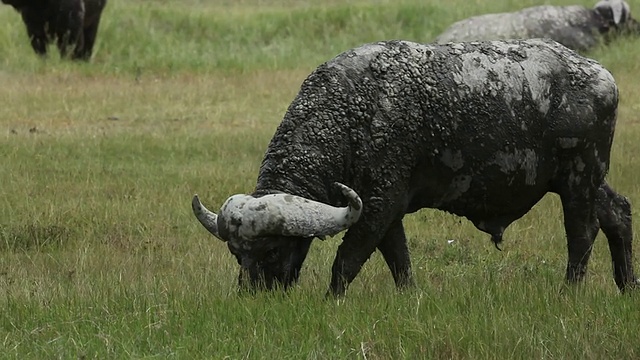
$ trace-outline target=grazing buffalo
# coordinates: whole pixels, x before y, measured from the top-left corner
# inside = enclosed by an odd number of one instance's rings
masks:
[[[516,12],[508,13],[487,14],[473,17],[456,22],[435,39],[437,43],[473,41],[480,40],[522,39],[535,38],[550,38],[572,49],[579,51],[587,51],[603,41],[608,42],[612,38],[621,34],[629,34],[640,35],[640,23],[631,17],[630,6],[624,0],[601,0],[592,9],[582,6],[555,6],[545,5],[527,8]]]
[[[216,215],[204,207],[196,195],[192,202],[193,213],[206,229],[226,244],[241,266],[239,280],[241,287],[256,288],[288,287],[297,280],[312,240],[347,230],[333,264],[329,294],[341,295],[376,249],[380,250],[399,288],[413,283],[409,253],[402,220],[405,215],[423,208],[436,208],[468,218],[479,229],[489,234],[497,247],[507,226],[527,213],[548,191],[559,194],[562,203],[568,247],[567,281],[576,282],[584,278],[595,235],[601,228],[609,240],[615,282],[622,291],[636,282],[632,264],[632,231],[630,203],[605,183],[616,119],[618,90],[612,75],[595,61],[582,57],[552,40],[527,40],[424,45],[405,41],[376,42],[352,49],[319,66],[303,83],[266,150],[253,194],[231,196]]]
[[[21,15],[26,26],[32,47],[37,54],[44,56],[47,52],[47,47],[49,43],[55,40],[61,56],[66,57],[70,55],[72,59],[83,60],[90,60],[101,16],[107,0],[2,0],[4,4],[12,5]]]

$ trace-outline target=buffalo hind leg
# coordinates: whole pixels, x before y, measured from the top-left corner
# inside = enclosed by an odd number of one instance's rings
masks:
[[[605,183],[599,189],[596,203],[597,215],[602,230],[607,238],[611,255],[615,282],[619,289],[623,291],[631,286],[637,285],[637,281],[634,273],[632,261],[632,229],[631,206],[628,200],[614,191],[609,185]]]
[[[393,276],[397,288],[401,289],[409,287],[414,285],[411,269],[411,263],[404,229],[402,219],[397,219],[390,227],[378,246],[377,247],[383,256]]]
[[[568,196],[561,194],[561,199],[563,208],[565,229],[567,238],[568,256],[568,262],[566,272],[566,281],[569,283],[577,283],[583,280],[585,276],[589,259],[591,254],[593,243],[599,229],[594,202],[590,198],[577,198],[571,195]]]
[[[43,57],[46,56],[47,50],[47,36],[44,29],[44,24],[35,21],[31,21],[25,18],[25,22],[27,27],[27,31],[30,41],[31,45],[33,49],[38,55]]]
[[[61,58],[68,58],[70,50],[74,49],[74,48],[83,46],[83,39],[82,34],[78,29],[74,28],[69,30],[62,30],[57,33],[57,46],[59,50]]]
[[[57,45],[62,58],[67,58],[70,54],[69,52],[73,50],[77,47],[83,47],[83,36],[84,8],[81,1],[77,2],[72,2],[62,3],[58,9],[59,13],[55,23],[55,32],[57,39]]]

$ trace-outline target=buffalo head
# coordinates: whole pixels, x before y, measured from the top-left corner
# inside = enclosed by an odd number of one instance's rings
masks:
[[[313,238],[321,238],[334,235],[350,227],[359,219],[362,209],[362,201],[356,192],[343,184],[336,183],[349,203],[345,208],[336,207],[302,197],[284,193],[270,194],[258,197],[242,194],[234,195],[227,199],[217,215],[202,205],[196,194],[192,201],[192,208],[196,217],[203,226],[217,238],[227,243],[229,249],[236,258],[240,266],[239,287],[252,289],[261,288],[271,289],[277,286],[286,288],[296,282]]]
[[[623,0],[601,0],[594,5],[594,10],[600,17],[606,21],[605,28],[600,31],[607,32],[610,30],[614,30],[619,33],[626,34],[640,35],[640,23],[631,16],[631,10],[629,5]]]

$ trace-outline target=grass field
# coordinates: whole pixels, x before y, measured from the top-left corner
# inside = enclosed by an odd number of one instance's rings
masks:
[[[566,252],[560,202],[550,195],[506,231],[502,253],[495,250],[487,235],[478,231],[465,219],[426,209],[405,218],[418,288],[398,294],[386,265],[377,253],[369,260],[342,300],[326,300],[324,296],[339,237],[313,244],[298,286],[285,294],[269,293],[246,296],[236,294],[236,263],[224,244],[208,234],[191,215],[190,200],[198,192],[209,207],[216,210],[230,194],[252,191],[265,148],[301,82],[316,66],[344,50],[371,41],[396,38],[428,42],[453,21],[478,13],[510,10],[542,3],[534,0],[494,2],[489,0],[433,2],[414,0],[343,1],[261,0],[108,0],[92,63],[61,62],[54,50],[45,62],[33,54],[20,18],[9,5],[0,6],[0,266],[0,358],[31,359],[69,358],[346,359],[569,359],[640,358],[638,293],[619,295],[613,282],[607,241],[599,235],[584,286],[563,286]],[[608,182],[639,205],[640,139],[640,39],[625,39],[588,53],[609,68],[619,82],[621,97],[618,125]],[[632,9],[640,10],[640,0],[628,0]]]

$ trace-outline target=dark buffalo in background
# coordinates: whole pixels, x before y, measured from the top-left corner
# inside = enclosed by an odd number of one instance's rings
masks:
[[[47,46],[54,40],[63,58],[70,56],[74,60],[90,60],[98,29],[102,12],[108,0],[2,0],[3,3],[13,6],[21,15],[26,26],[31,45],[36,53],[43,56],[47,54]]]

